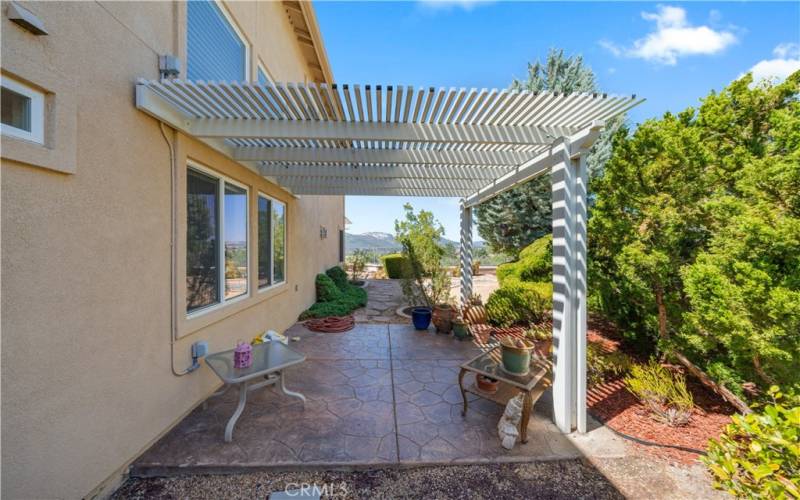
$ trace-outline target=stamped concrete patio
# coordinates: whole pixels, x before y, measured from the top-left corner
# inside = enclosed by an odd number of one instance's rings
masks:
[[[399,465],[525,461],[578,457],[587,455],[622,456],[625,452],[624,444],[601,427],[584,436],[563,436],[551,422],[551,397],[548,390],[536,405],[528,430],[529,442],[508,451],[500,446],[495,428],[504,408],[472,395],[466,418],[461,415],[461,397],[457,382],[458,365],[480,352],[475,345],[429,331],[420,332],[405,324],[358,324],[354,330],[339,334],[310,332],[298,323],[286,333],[301,339],[289,345],[308,356],[306,363],[287,369],[287,387],[307,395],[305,407],[297,399],[284,397],[270,387],[252,393],[235,429],[232,443],[223,442],[223,427],[236,406],[236,391],[208,400],[207,410],[200,406],[133,463],[131,475],[142,476],[197,472],[231,472],[256,468],[329,467],[367,467]]]

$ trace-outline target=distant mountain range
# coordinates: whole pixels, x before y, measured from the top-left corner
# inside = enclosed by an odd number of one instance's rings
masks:
[[[345,233],[345,245],[347,254],[356,249],[363,249],[389,252],[402,249],[400,245],[392,234],[380,232],[366,232],[368,233],[358,234]],[[453,241],[445,238],[441,238],[440,243],[445,244],[450,244],[458,248],[459,242]],[[476,241],[473,246],[478,247],[483,245],[484,241]]]

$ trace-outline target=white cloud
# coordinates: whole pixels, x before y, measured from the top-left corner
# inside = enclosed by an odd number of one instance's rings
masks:
[[[793,73],[800,70],[800,44],[794,43],[782,43],[775,47],[773,51],[774,59],[769,59],[761,60],[748,70],[753,76],[754,83],[760,82],[761,80],[766,79],[772,82],[780,82]]]
[[[472,11],[475,7],[493,2],[495,0],[418,0],[418,3],[424,7],[439,10],[449,10],[455,8],[460,8],[467,11]]]
[[[639,39],[635,40],[631,47],[624,47],[607,40],[600,40],[600,45],[616,56],[622,56],[642,59],[668,65],[675,65],[680,57],[695,55],[711,55],[721,52],[738,40],[733,33],[726,31],[718,31],[706,25],[698,26],[691,25],[687,19],[685,9],[679,7],[659,5],[656,12],[642,12],[642,19],[655,22],[656,30]],[[712,19],[718,18],[719,12],[713,12],[709,15]]]

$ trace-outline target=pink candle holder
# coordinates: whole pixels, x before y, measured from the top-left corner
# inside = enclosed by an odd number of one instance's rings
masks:
[[[246,368],[252,366],[252,346],[248,343],[239,341],[234,351],[234,368]]]

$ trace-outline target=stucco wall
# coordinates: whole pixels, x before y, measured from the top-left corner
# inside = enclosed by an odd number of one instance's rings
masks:
[[[158,53],[186,54],[183,33],[185,6],[171,3],[26,3],[43,21],[51,35],[36,38],[2,17],[2,71],[49,90],[60,126],[48,137],[48,154],[38,156],[21,146],[14,160],[2,155],[2,498],[77,498],[88,494],[107,481],[216,387],[217,381],[206,367],[182,377],[172,375],[170,355],[170,173],[169,150],[156,121],[134,108],[133,89],[136,77],[157,78]],[[185,159],[193,159],[250,187],[252,215],[254,195],[258,190],[287,202],[287,284],[190,321],[179,313],[179,338],[175,346],[175,366],[179,370],[189,365],[189,346],[196,340],[208,340],[211,351],[230,348],[237,339],[252,336],[267,328],[286,329],[314,298],[313,275],[338,261],[337,231],[344,221],[342,197],[295,197],[190,138],[170,133],[175,143],[178,163],[178,264],[185,262]],[[237,3],[230,9],[253,45],[252,61],[259,56],[275,79],[303,81],[306,71],[280,3]],[[73,154],[72,171],[60,167],[68,155]],[[14,139],[2,138],[2,149],[12,151]],[[328,240],[319,239],[319,226],[328,228]],[[250,274],[255,277],[256,254],[252,251]]]

